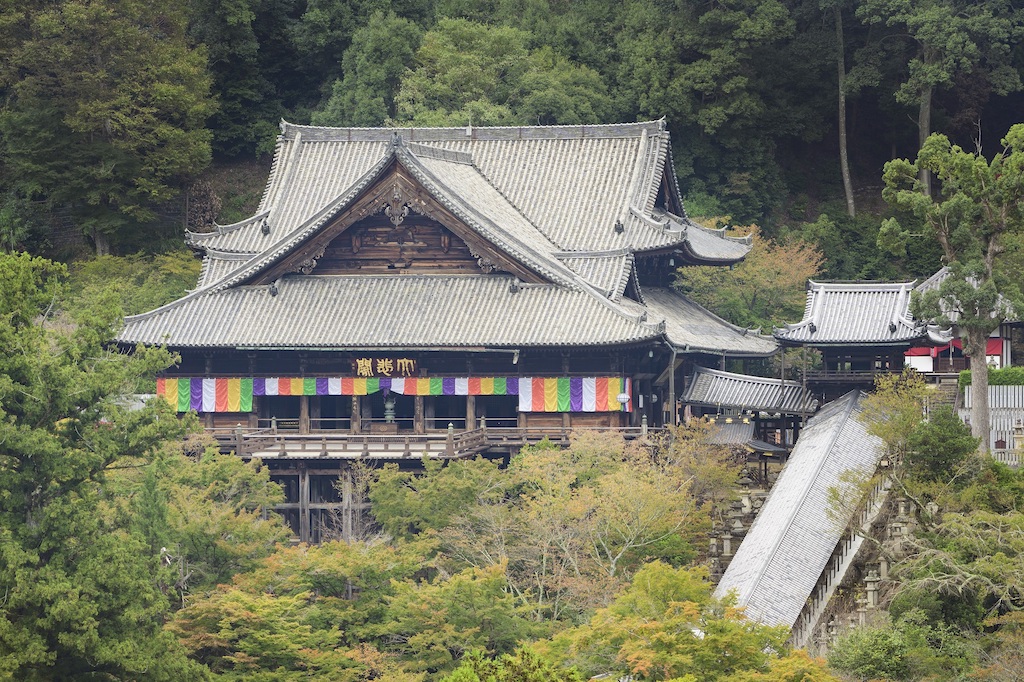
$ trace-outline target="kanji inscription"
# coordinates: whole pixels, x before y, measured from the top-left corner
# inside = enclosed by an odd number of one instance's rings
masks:
[[[354,363],[354,369],[357,377],[411,377],[416,375],[416,360],[409,358],[355,358]]]

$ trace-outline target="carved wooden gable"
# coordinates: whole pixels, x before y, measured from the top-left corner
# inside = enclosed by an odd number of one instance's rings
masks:
[[[258,276],[252,283],[268,283],[288,273],[334,275],[387,272],[488,273],[495,271],[510,273],[528,282],[544,282],[544,278],[495,247],[453,214],[414,179],[397,161],[351,205],[281,261]]]

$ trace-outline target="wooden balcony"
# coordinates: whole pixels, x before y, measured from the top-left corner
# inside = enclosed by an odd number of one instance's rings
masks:
[[[343,431],[324,431],[304,434],[291,430],[261,428],[207,429],[217,440],[223,453],[233,452],[247,459],[384,459],[463,458],[487,451],[498,452],[511,452],[525,445],[535,444],[545,439],[560,445],[568,445],[572,432],[617,433],[628,439],[634,439],[662,431],[661,427],[509,427],[484,425],[480,428],[465,430],[436,430],[421,434],[372,432],[356,434]]]
[[[823,383],[843,383],[872,385],[876,376],[897,373],[901,372],[902,368],[898,370],[894,369],[844,370],[813,370],[806,373],[806,382]]]

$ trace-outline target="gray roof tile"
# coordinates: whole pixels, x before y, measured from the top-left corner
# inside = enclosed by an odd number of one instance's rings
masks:
[[[938,331],[912,318],[909,312],[910,295],[915,282],[889,283],[821,283],[809,281],[804,317],[800,322],[775,329],[774,336],[784,343],[813,346],[863,344],[886,345],[910,345],[920,340],[939,344],[949,342]]]
[[[175,347],[343,348],[585,345],[622,344],[660,337],[659,325],[646,324],[592,293],[551,285],[523,285],[513,294],[514,277],[501,275],[429,275],[317,276],[286,276],[277,283],[278,295],[271,295],[270,286],[243,286],[217,291],[206,290],[146,314],[127,318],[118,340],[128,343],[165,344]]]
[[[796,445],[768,498],[739,547],[715,591],[719,597],[733,592],[749,618],[766,624],[790,627],[795,623],[849,522],[849,518],[838,518],[830,503],[830,490],[851,490],[854,484],[846,474],[850,472],[858,476],[871,476],[882,452],[880,439],[869,434],[859,418],[863,393],[852,392],[825,406],[803,429]]]
[[[606,251],[626,248],[638,251],[686,245],[688,232],[681,228],[686,218],[653,217],[654,204],[664,171],[672,172],[666,163],[670,142],[662,121],[598,126],[561,126],[524,128],[348,129],[321,128],[283,124],[273,168],[260,208],[271,234],[262,235],[263,222],[255,221],[220,229],[213,237],[189,235],[193,244],[233,251],[261,251],[332,203],[380,159],[397,133],[405,142],[469,154],[475,167],[520,213],[562,251]],[[708,254],[711,262],[740,260],[750,245],[703,233],[695,235],[693,251]],[[621,234],[613,228],[618,220],[625,226]]]
[[[588,282],[611,299],[616,300],[620,298],[627,284],[633,264],[633,255],[624,250],[610,252],[590,254],[576,254],[571,252],[556,254],[559,259]]]
[[[669,289],[645,287],[643,293],[646,308],[652,320],[666,320],[666,335],[669,341],[680,350],[697,352],[720,353],[725,349],[730,355],[765,356],[774,353],[778,347],[775,341],[754,331],[743,329],[721,319],[679,293]]]
[[[725,407],[743,410],[774,412],[789,414],[812,414],[817,408],[817,400],[797,382],[738,374],[696,366],[688,388],[682,398],[683,402],[712,407]]]

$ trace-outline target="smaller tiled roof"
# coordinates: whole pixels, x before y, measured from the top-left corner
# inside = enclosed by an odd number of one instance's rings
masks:
[[[764,336],[755,330],[748,330],[731,324],[711,313],[676,291],[664,288],[643,287],[644,302],[652,320],[665,320],[667,340],[680,351],[691,352],[721,353],[726,350],[730,356],[765,357],[777,351],[777,343],[770,337]],[[623,304],[627,304],[627,299],[623,299]]]
[[[788,453],[787,448],[754,438],[754,422],[739,420],[733,421],[717,421],[709,437],[710,443],[746,449],[751,452],[773,455],[783,455]]]
[[[682,400],[686,403],[711,407],[721,407],[764,412],[778,412],[786,414],[811,414],[817,409],[818,401],[798,382],[733,373],[697,366]]]
[[[740,237],[728,235],[726,228],[716,229],[706,228],[685,217],[681,217],[662,211],[653,211],[655,220],[664,221],[665,233],[681,235],[686,238],[679,243],[678,251],[689,260],[697,263],[727,265],[737,263],[748,254],[752,247],[752,235]]]
[[[854,494],[857,478],[870,476],[875,470],[882,451],[880,439],[870,434],[859,418],[864,393],[855,391],[825,406],[801,432],[797,443],[769,496],[737,551],[716,589],[717,597],[733,593],[748,617],[767,625],[793,627],[852,517],[852,505],[847,518],[838,518],[834,505],[834,492]]]
[[[610,299],[617,300],[622,294],[627,284],[634,260],[632,254],[626,250],[615,250],[617,251],[588,253],[568,252],[555,254],[560,260]]]
[[[249,260],[254,254],[223,252],[210,249],[203,258],[200,274],[196,288],[202,288],[218,281],[229,273]]]
[[[281,235],[272,235],[268,223],[269,211],[264,211],[245,220],[226,226],[217,226],[212,232],[200,232],[186,231],[186,243],[193,248],[201,250],[217,250],[222,252],[255,254],[272,245]]]
[[[921,341],[938,345],[949,342],[949,335],[943,335],[939,330],[913,318],[909,311],[910,295],[915,282],[881,283],[842,283],[809,281],[804,317],[800,322],[774,329],[774,337],[786,345],[802,345],[817,346],[862,344],[908,346]]]
[[[923,294],[933,291],[937,291],[942,285],[953,274],[948,266],[944,266],[935,273],[923,281],[914,288],[917,293]],[[1000,296],[1001,302],[1005,309],[1007,322],[1017,322],[1019,321],[1008,301],[1007,301]],[[959,317],[959,311],[955,310],[949,310],[947,306],[941,305],[945,312],[945,316],[952,324],[956,325]],[[976,280],[971,280],[976,286]]]

